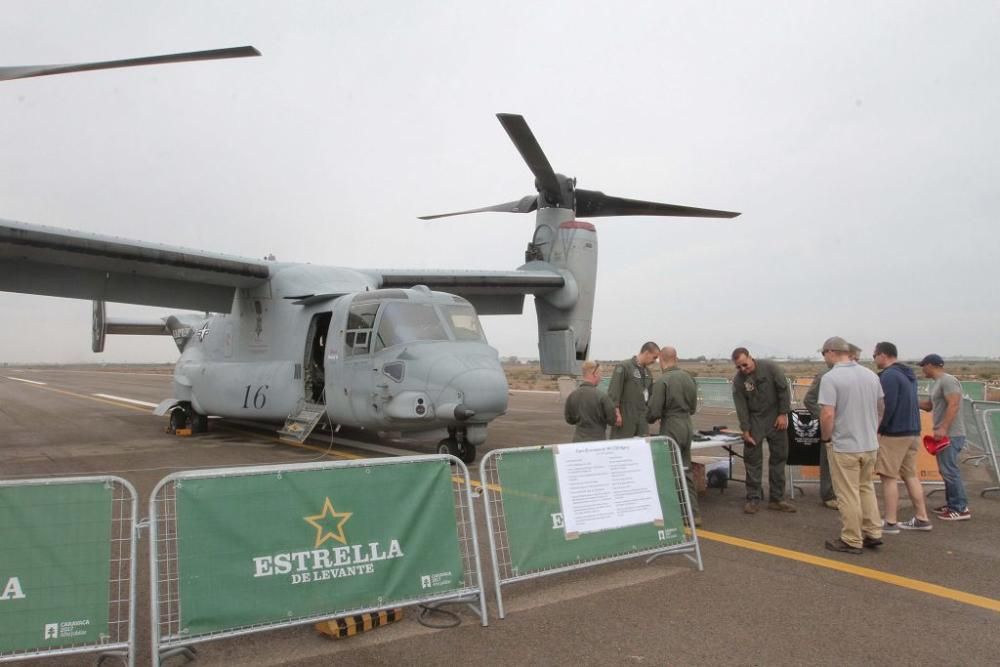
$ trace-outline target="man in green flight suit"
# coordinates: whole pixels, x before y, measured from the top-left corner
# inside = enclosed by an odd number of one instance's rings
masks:
[[[786,376],[778,364],[769,360],[755,360],[746,348],[740,347],[734,350],[731,357],[737,370],[733,380],[732,394],[743,437],[747,500],[744,506],[744,513],[754,514],[758,511],[762,493],[763,444],[767,439],[769,450],[769,498],[768,509],[785,512],[796,512],[795,507],[784,500],[785,486],[785,465],[788,453],[788,414],[791,410],[790,393]]]
[[[661,348],[659,356],[660,367],[663,372],[653,385],[648,405],[648,422],[652,423],[659,419],[660,423],[659,435],[671,437],[678,444],[682,459],[687,487],[695,526],[701,526],[701,522],[691,465],[691,451],[694,429],[692,416],[697,410],[697,386],[691,375],[677,366],[677,353],[675,348],[668,346]]]
[[[658,358],[659,348],[655,342],[650,341],[643,344],[639,354],[616,365],[608,389],[608,395],[616,409],[616,420],[611,432],[611,438],[616,439],[636,437],[644,437],[648,434],[647,411],[646,405],[653,382],[647,368]]]
[[[599,441],[607,439],[607,427],[613,425],[616,419],[615,408],[608,396],[596,389],[601,379],[598,362],[589,360],[582,363],[582,380],[580,386],[568,396],[564,409],[565,422],[576,426],[572,442]]]

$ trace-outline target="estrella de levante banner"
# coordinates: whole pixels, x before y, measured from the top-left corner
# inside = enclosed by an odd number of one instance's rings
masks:
[[[102,481],[75,483],[0,487],[0,654],[101,644],[108,641],[109,621],[111,554],[112,489]]]
[[[181,638],[259,624],[276,624],[290,620],[384,606],[465,589],[463,563],[458,536],[451,470],[446,459],[402,463],[277,472],[242,476],[178,480],[176,486]]]

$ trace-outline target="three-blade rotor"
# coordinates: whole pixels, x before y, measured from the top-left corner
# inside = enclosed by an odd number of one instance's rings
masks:
[[[549,161],[523,117],[519,115],[500,113],[497,117],[534,176],[537,195],[529,195],[516,201],[464,211],[424,216],[419,219],[427,220],[479,212],[502,212],[527,213],[540,208],[554,207],[572,209],[576,215],[584,217],[640,216],[702,217],[709,218],[733,218],[739,216],[738,212],[708,209],[608,196],[599,191],[576,189],[575,180],[554,172]]]
[[[238,47],[134,58],[130,59],[70,64],[30,66],[0,67],[0,81],[53,75],[67,73],[128,67],[208,60],[261,56],[260,52],[252,46]]]

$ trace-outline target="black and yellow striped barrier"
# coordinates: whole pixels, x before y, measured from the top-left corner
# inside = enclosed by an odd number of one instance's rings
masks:
[[[376,612],[371,612],[323,621],[315,625],[316,630],[322,634],[335,638],[350,637],[377,627],[397,621],[402,618],[402,608],[397,608]]]

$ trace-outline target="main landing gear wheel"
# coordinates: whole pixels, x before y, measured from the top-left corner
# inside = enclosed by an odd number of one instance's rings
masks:
[[[476,450],[475,446],[465,442],[461,442],[455,438],[445,438],[439,442],[437,450],[439,454],[448,454],[460,459],[463,463],[470,464],[474,462],[476,457]]]
[[[209,432],[209,423],[208,416],[196,412],[192,412],[191,424],[193,433],[197,434]]]

